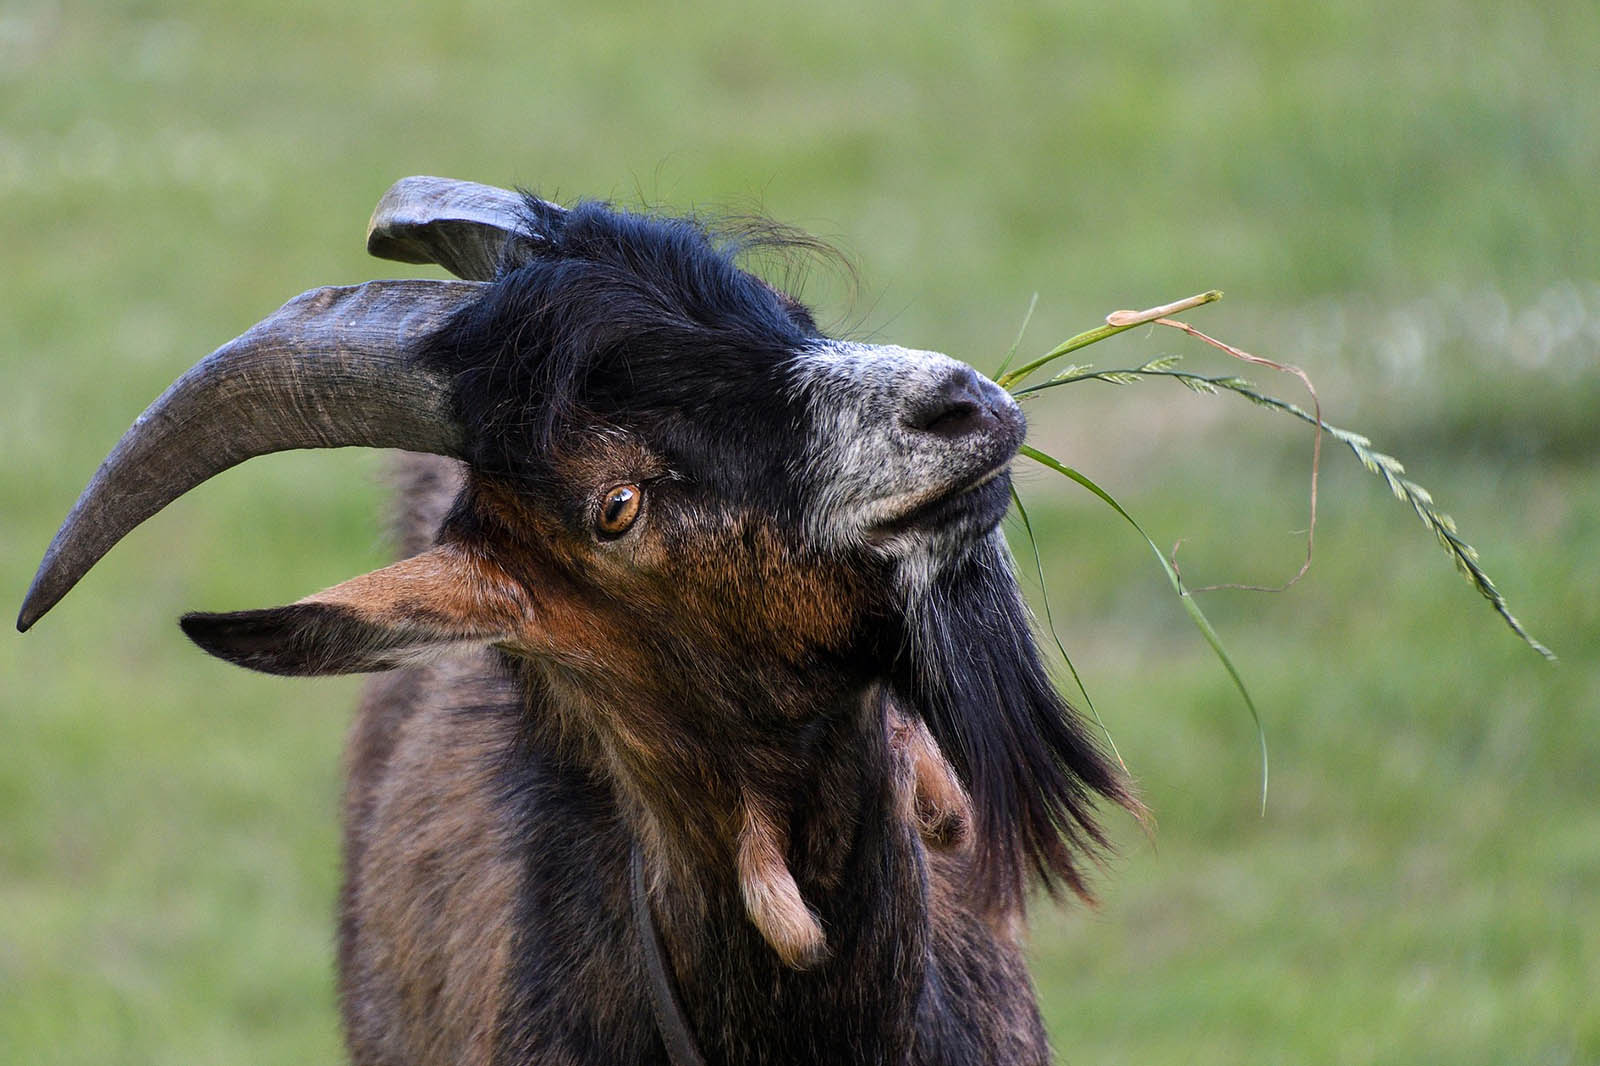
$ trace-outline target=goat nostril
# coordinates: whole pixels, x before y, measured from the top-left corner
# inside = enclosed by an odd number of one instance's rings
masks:
[[[938,413],[926,425],[919,427],[927,432],[943,436],[957,436],[969,430],[980,409],[976,404],[968,402],[957,402]]]
[[[909,428],[948,438],[956,438],[978,430],[993,422],[994,416],[985,402],[979,381],[972,371],[964,368],[947,379],[935,393],[912,405],[904,422]]]

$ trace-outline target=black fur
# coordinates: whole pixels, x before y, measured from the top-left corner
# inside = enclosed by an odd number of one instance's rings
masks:
[[[785,968],[749,922],[729,871],[707,866],[694,886],[680,886],[656,914],[670,959],[684,981],[678,985],[698,1044],[707,1061],[746,1064],[899,1063],[911,1045],[928,970],[957,960],[933,960],[926,917],[906,907],[920,897],[925,872],[910,830],[893,824],[883,736],[874,713],[833,716],[816,740],[842,793],[853,796],[845,823],[837,809],[810,812],[846,856],[839,887],[828,892],[802,879],[801,890],[818,903],[824,927],[835,932],[828,960],[804,973]],[[550,757],[553,747],[536,727],[520,757],[504,765],[502,803],[528,847],[512,987],[498,1038],[501,1062],[529,1062],[544,1054],[557,1061],[661,1063],[667,1060],[650,1018],[645,975],[627,891],[631,829],[618,812],[618,798],[604,778]],[[925,1040],[916,1061],[923,1064],[974,1063],[984,1060],[978,1046]],[[971,1042],[970,1013],[982,1001],[947,1004],[952,1032]],[[572,975],[597,969],[614,984],[602,995]]]
[[[675,471],[726,498],[751,499],[792,517],[800,502],[784,494],[783,463],[799,451],[805,436],[805,413],[787,396],[782,362],[819,335],[809,312],[737,265],[737,256],[755,246],[781,246],[787,237],[775,230],[718,240],[694,221],[615,211],[597,203],[582,203],[564,214],[529,196],[530,238],[527,257],[502,274],[482,301],[468,309],[434,339],[426,358],[455,377],[458,412],[469,433],[469,460],[476,469],[548,490],[559,479],[551,468],[571,434],[607,424],[648,428],[652,442],[670,455]]]
[[[1132,803],[1122,779],[1103,754],[1077,713],[1060,697],[1041,660],[1007,552],[992,539],[975,546],[943,574],[900,621],[906,627],[895,669],[895,684],[908,704],[919,709],[947,756],[952,759],[974,799],[980,887],[996,901],[1019,902],[1030,872],[1052,889],[1059,882],[1087,897],[1087,884],[1075,861],[1077,853],[1093,854],[1107,846],[1093,815],[1096,796]]]

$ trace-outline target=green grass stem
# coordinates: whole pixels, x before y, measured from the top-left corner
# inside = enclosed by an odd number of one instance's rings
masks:
[[[1014,485],[1011,490],[1013,503],[1023,524],[1035,566],[1047,629],[1081,696],[1087,709],[1100,729],[1113,754],[1125,772],[1128,768],[1109,730],[1100,716],[1082,679],[1058,634],[1054,621],[1038,543],[1027,511]]]
[[[1021,323],[1018,332],[994,376],[998,379],[1003,377],[1016,354],[1038,303],[1039,293],[1033,292],[1027,310]]]
[[[1010,389],[1038,370],[1062,357],[1143,324],[1221,299],[1223,293],[1219,290],[1211,290],[1184,300],[1139,312],[1119,311],[1108,317],[1106,324],[1071,337],[1040,357],[1010,372],[1001,373],[995,380],[1001,387]]]
[[[1255,726],[1260,754],[1261,777],[1260,794],[1260,810],[1265,813],[1269,779],[1268,749],[1262,719],[1246,685],[1215,630],[1187,589],[1172,564],[1140,524],[1109,493],[1087,476],[1040,450],[1025,444],[1020,448],[1021,454],[1070,479],[1092,493],[1124,519],[1148,544],[1189,616],[1226,670],[1249,710]]]
[[[1013,394],[1020,400],[1055,387],[1091,380],[1114,384],[1130,384],[1153,376],[1174,379],[1192,391],[1207,394],[1229,391],[1265,408],[1285,413],[1320,429],[1349,448],[1368,471],[1382,478],[1396,498],[1408,503],[1451,558],[1459,572],[1488,600],[1510,629],[1533,650],[1552,663],[1558,661],[1555,653],[1531,634],[1511,611],[1509,603],[1482,566],[1478,551],[1460,536],[1454,518],[1437,507],[1430,491],[1406,477],[1404,465],[1394,457],[1375,450],[1367,437],[1330,424],[1297,405],[1257,391],[1249,381],[1235,376],[1207,376],[1173,369],[1178,357],[1167,356],[1132,369],[1097,371],[1089,367],[1073,367],[1049,381],[1018,389]]]

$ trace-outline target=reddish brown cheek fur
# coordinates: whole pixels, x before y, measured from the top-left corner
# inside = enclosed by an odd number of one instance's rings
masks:
[[[747,644],[795,663],[818,649],[837,649],[847,640],[865,600],[858,578],[841,564],[806,554],[762,513],[750,511],[665,515],[648,503],[639,527],[608,544],[599,544],[547,516],[508,487],[485,478],[473,478],[469,489],[479,523],[494,523],[493,561],[517,579],[529,600],[532,622],[520,631],[521,651],[581,664],[600,664],[621,674],[661,673],[639,657],[640,635],[688,631],[701,643],[732,650]],[[510,549],[500,530],[520,532]],[[620,461],[606,469],[629,469]]]
[[[711,536],[684,542],[658,575],[658,587],[675,590],[681,601],[672,608],[680,619],[686,614],[705,620],[708,629],[720,629],[732,641],[753,643],[789,662],[798,662],[819,650],[840,650],[851,636],[855,620],[865,603],[857,581],[844,565],[802,552],[763,516],[745,513],[723,519]]]

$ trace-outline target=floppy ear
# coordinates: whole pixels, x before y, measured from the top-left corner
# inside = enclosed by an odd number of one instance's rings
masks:
[[[427,659],[453,647],[486,644],[509,638],[526,614],[526,604],[516,585],[492,564],[451,543],[339,584],[288,606],[227,613],[190,613],[180,620],[185,633],[207,652],[247,668],[280,675],[327,675],[387,670]]]

